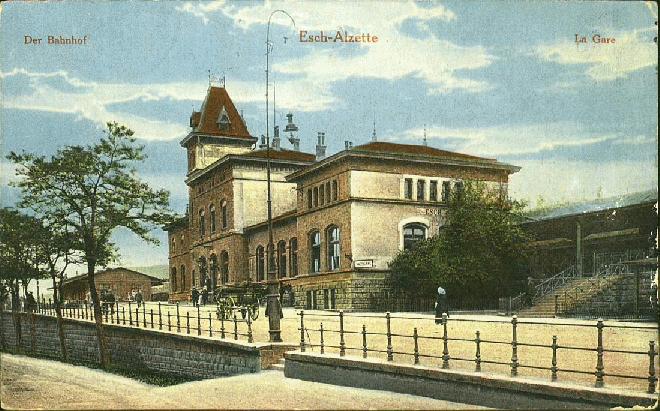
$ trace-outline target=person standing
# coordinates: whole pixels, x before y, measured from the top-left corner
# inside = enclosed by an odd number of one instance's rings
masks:
[[[205,306],[208,300],[208,290],[206,286],[202,289],[202,306]]]
[[[139,308],[142,303],[143,299],[143,296],[140,289],[138,289],[135,296],[135,297],[136,302]]]
[[[194,288],[193,286],[191,293],[191,298],[193,305],[194,306],[196,307],[198,303],[199,293],[195,286]]]
[[[447,306],[447,294],[444,288],[438,286],[435,307],[435,323],[439,325],[442,321],[442,314],[447,312],[447,317],[449,317]]]

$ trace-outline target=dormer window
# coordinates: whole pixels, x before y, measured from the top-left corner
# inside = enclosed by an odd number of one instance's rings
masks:
[[[218,127],[219,127],[221,131],[227,131],[230,125],[230,121],[226,110],[224,106],[223,106],[218,117],[217,121]]]

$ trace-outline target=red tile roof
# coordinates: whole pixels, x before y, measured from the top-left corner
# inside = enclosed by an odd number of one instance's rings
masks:
[[[366,144],[354,147],[352,150],[359,151],[364,151],[384,153],[390,153],[412,155],[418,155],[450,159],[477,160],[493,162],[497,160],[442,150],[427,146],[419,145],[414,145],[394,143],[384,142],[371,142]]]
[[[197,121],[198,123],[194,131],[205,134],[231,137],[253,139],[250,135],[244,122],[234,105],[225,88],[221,87],[210,87],[205,100],[202,106],[201,114],[198,120],[194,114],[192,119]],[[220,130],[217,121],[223,107],[224,107],[229,118],[230,124],[226,130]]]
[[[315,155],[308,153],[284,149],[276,150],[270,149],[270,155],[271,159],[276,160],[284,160],[306,162],[315,162]],[[237,156],[240,157],[261,158],[266,159],[267,157],[267,149],[260,149],[241,154]]]

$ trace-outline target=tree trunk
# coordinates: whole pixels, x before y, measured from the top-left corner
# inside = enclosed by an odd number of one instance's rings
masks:
[[[108,364],[105,347],[104,333],[102,319],[102,313],[99,299],[95,284],[95,279],[94,279],[96,260],[92,258],[87,258],[88,273],[87,274],[90,294],[93,304],[94,318],[96,327],[97,339],[98,343],[99,361],[101,367],[106,368]]]
[[[20,312],[19,284],[17,279],[11,281],[10,286],[12,301],[12,314],[15,331],[16,341],[16,348],[21,348],[22,332]]]
[[[66,362],[68,357],[65,342],[64,334],[64,330],[61,307],[61,293],[56,280],[56,275],[52,273],[53,289],[53,298],[55,306],[57,326],[58,335],[60,346],[62,361]]]

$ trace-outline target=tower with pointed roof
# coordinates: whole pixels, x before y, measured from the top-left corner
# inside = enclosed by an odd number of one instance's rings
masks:
[[[190,118],[191,132],[179,143],[187,149],[188,159],[188,173],[204,168],[229,154],[242,154],[248,152],[258,139],[251,136],[243,119],[239,113],[224,87],[219,87],[210,85],[200,111],[193,111]]]

